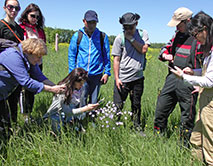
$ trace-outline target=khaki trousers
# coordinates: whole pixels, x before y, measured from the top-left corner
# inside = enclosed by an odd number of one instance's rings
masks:
[[[192,150],[192,154],[194,157],[206,162],[208,165],[213,166],[213,88],[211,89],[204,89],[200,94],[199,104],[200,104],[199,112],[190,140],[193,146]]]

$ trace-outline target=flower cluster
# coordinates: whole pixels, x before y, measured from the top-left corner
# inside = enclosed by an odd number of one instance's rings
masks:
[[[121,112],[117,110],[117,108],[113,102],[109,101],[105,106],[94,111],[89,113],[89,114],[92,118],[96,118],[95,120],[97,125],[101,127],[102,128],[109,128],[114,130],[117,128],[115,127],[123,126],[132,115],[132,112],[126,111]]]

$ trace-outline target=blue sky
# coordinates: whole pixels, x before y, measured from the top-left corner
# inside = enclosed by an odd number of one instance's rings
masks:
[[[167,24],[171,18],[175,10],[180,7],[186,7],[192,10],[195,14],[201,10],[212,16],[213,16],[213,0],[145,0],[95,0],[57,0],[19,0],[22,8],[19,15],[29,3],[34,3],[39,5],[45,18],[45,25],[55,28],[60,28],[76,30],[84,26],[82,20],[85,12],[90,9],[95,10],[98,14],[99,18],[99,22],[97,26],[99,29],[105,32],[109,35],[117,35],[122,31],[122,27],[118,21],[119,19],[124,13],[129,12],[137,13],[142,17],[139,21],[138,28],[145,29],[148,31],[151,42],[167,42],[172,36],[174,34],[175,28],[168,27]],[[1,6],[0,14],[1,18],[4,18],[4,12],[2,8],[5,0],[1,0],[0,4]]]

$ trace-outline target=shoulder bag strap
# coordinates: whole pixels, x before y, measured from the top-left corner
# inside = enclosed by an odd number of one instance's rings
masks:
[[[21,42],[22,42],[20,39],[11,28],[4,20],[0,20],[0,21],[6,25],[14,35],[20,43]]]

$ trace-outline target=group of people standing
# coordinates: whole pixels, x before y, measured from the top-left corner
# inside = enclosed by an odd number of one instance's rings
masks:
[[[6,13],[6,17],[0,21],[0,38],[7,39],[7,42],[12,41],[13,47],[5,48],[0,54],[0,128],[2,135],[7,135],[8,129],[11,125],[11,120],[17,122],[17,105],[21,90],[24,86],[27,102],[24,104],[26,113],[33,111],[34,94],[44,90],[55,93],[52,103],[43,118],[50,118],[52,122],[52,127],[55,133],[60,132],[61,124],[70,123],[74,123],[75,118],[84,119],[86,112],[94,110],[99,106],[98,101],[98,97],[101,85],[106,84],[111,73],[110,50],[108,36],[97,28],[98,16],[96,12],[92,10],[88,10],[85,14],[83,19],[84,27],[80,29],[72,36],[68,50],[68,56],[69,74],[56,85],[45,77],[42,72],[42,56],[47,55],[46,40],[44,30],[44,18],[41,11],[37,5],[33,4],[28,5],[22,14],[19,20],[20,26],[14,21],[20,9],[20,5],[18,0],[5,0],[4,9]],[[210,165],[213,165],[213,155],[212,151],[213,147],[212,136],[213,131],[212,114],[212,81],[213,83],[211,64],[213,37],[213,21],[211,17],[204,12],[200,12],[192,18],[192,11],[183,7],[177,9],[167,26],[176,27],[177,31],[175,35],[166,46],[162,48],[159,57],[160,61],[169,61],[169,71],[163,88],[158,98],[155,112],[154,127],[154,133],[161,135],[166,133],[167,122],[178,101],[181,109],[180,137],[186,147],[189,147],[189,138],[193,146],[193,153]],[[128,94],[130,95],[132,114],[133,130],[144,136],[141,126],[141,99],[144,87],[144,73],[146,62],[146,54],[150,45],[148,32],[137,28],[140,15],[128,12],[120,17],[119,21],[124,30],[115,38],[113,45],[111,54],[114,58],[113,62],[114,80],[114,88],[113,99],[118,111],[122,111],[123,106]],[[200,107],[197,120],[194,126],[196,114],[196,104],[199,92]]]
[[[208,165],[213,165],[213,128],[212,117],[213,113],[212,104],[212,90],[213,86],[212,82],[213,80],[212,76],[213,72],[211,68],[213,44],[213,18],[201,11],[192,18],[192,11],[187,8],[182,7],[177,9],[168,25],[172,27],[176,26],[177,30],[176,34],[166,46],[162,48],[159,57],[160,61],[169,61],[169,72],[166,78],[166,81],[157,101],[154,123],[154,130],[156,134],[162,134],[166,133],[166,130],[168,118],[174,109],[178,101],[181,109],[180,136],[183,145],[189,148],[189,141],[191,142],[192,150],[192,154],[195,158],[205,162]],[[196,104],[198,96],[199,92],[199,111],[195,123],[196,111]]]

